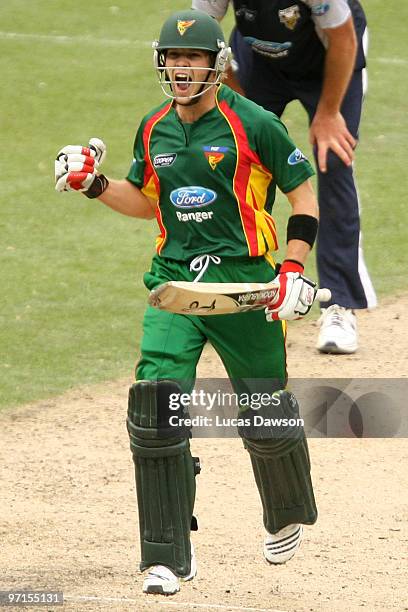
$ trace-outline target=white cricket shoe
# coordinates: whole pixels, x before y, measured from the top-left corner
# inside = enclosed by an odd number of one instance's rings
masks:
[[[168,567],[161,565],[152,566],[149,570],[143,584],[143,592],[150,594],[173,595],[180,590],[180,581],[187,581],[193,579],[197,572],[197,568],[195,554],[193,544],[191,544],[191,566],[190,573],[184,577],[179,577]]]
[[[300,524],[291,524],[282,529],[275,534],[267,534],[264,544],[264,555],[267,561],[272,564],[284,564],[294,556],[300,545],[303,532],[303,526]]]
[[[320,330],[316,347],[321,353],[348,354],[354,353],[358,349],[357,336],[357,326],[356,317],[352,310],[333,304],[326,309],[322,309],[322,314],[318,321],[320,325]]]

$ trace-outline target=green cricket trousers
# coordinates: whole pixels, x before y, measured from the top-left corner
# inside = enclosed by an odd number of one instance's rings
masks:
[[[174,314],[148,307],[144,318],[140,360],[136,370],[136,378],[145,380],[172,379],[194,383],[197,364],[205,344],[208,340],[221,358],[227,373],[233,384],[243,378],[250,379],[272,379],[281,381],[281,388],[286,386],[285,322],[278,321],[271,323],[266,322],[264,310],[229,315],[191,316]],[[268,282],[275,278],[274,268],[263,256],[254,258],[223,258],[218,266],[211,262],[202,279],[203,282]],[[150,272],[145,274],[144,281],[147,288],[151,290],[164,282],[171,280],[193,281],[197,274],[189,270],[188,264],[155,256]]]

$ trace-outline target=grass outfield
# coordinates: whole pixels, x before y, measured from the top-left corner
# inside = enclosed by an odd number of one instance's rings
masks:
[[[137,358],[141,320],[147,296],[141,280],[153,253],[156,224],[126,218],[74,194],[55,194],[53,183],[53,160],[58,149],[66,144],[85,143],[90,136],[102,136],[109,148],[104,173],[121,179],[130,166],[135,131],[143,114],[163,98],[152,67],[150,41],[157,36],[161,22],[172,11],[189,5],[185,2],[160,0],[150,5],[140,1],[118,0],[116,7],[108,0],[88,3],[41,0],[7,0],[0,4],[1,124],[1,174],[0,263],[2,292],[0,314],[0,406],[9,406],[54,395],[79,384],[129,375]],[[405,242],[408,213],[404,200],[405,154],[407,41],[404,28],[408,12],[408,4],[395,1],[364,0],[371,30],[369,94],[366,101],[356,168],[362,204],[366,259],[379,295],[408,289],[408,277],[400,273],[408,268],[408,257]],[[305,113],[294,103],[284,118],[295,141],[308,152]],[[281,197],[276,205],[278,224],[282,227],[288,208]],[[231,14],[224,25],[227,32],[231,23]],[[307,271],[314,276],[313,261]]]

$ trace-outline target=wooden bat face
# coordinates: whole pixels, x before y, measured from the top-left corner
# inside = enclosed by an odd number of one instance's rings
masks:
[[[158,287],[151,292],[148,301],[151,306],[174,313],[204,316],[222,314],[229,314],[264,309],[273,299],[279,289],[279,283],[274,280],[269,283],[201,283],[177,281],[169,281]],[[315,294],[314,299],[323,302],[330,300],[331,294],[328,289],[318,289]]]
[[[265,284],[261,283],[202,283],[170,281],[153,290],[149,297],[149,304],[157,308],[180,314],[193,314],[201,316],[236,313],[262,309],[275,297],[279,285],[273,282]]]

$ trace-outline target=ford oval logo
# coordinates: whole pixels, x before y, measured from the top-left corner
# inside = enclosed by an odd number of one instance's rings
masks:
[[[170,199],[173,205],[179,208],[195,208],[204,207],[210,204],[216,200],[217,194],[212,190],[199,186],[186,186],[188,187],[183,187],[173,190],[170,194]]]

